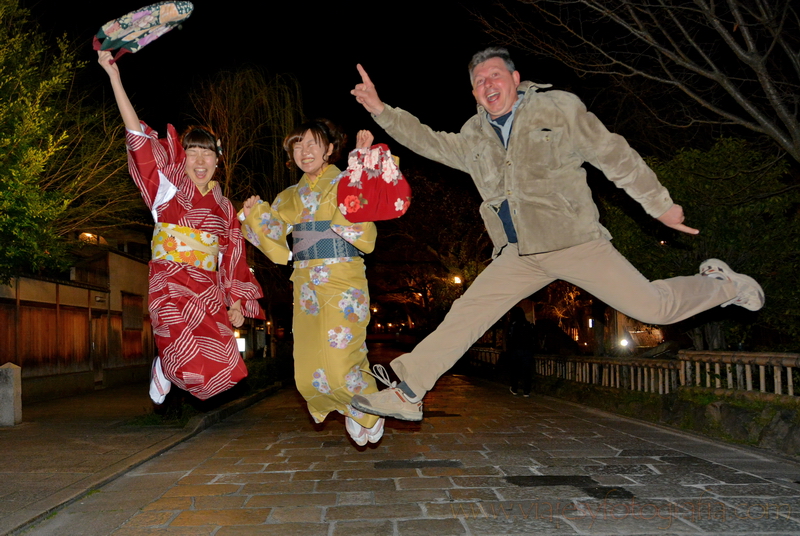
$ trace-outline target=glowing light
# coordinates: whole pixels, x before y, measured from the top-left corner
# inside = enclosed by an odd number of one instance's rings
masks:
[[[627,347],[629,343],[630,342],[626,339],[622,339],[621,341],[620,339],[620,345],[623,347]]]
[[[453,282],[456,284],[460,284],[462,283],[462,279],[458,276],[456,276],[453,278]]]
[[[588,322],[589,328],[593,328],[594,322],[592,321],[594,320],[590,318]]]

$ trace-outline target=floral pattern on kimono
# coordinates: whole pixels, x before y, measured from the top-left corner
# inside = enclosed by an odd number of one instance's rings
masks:
[[[350,404],[352,396],[359,393],[366,394],[377,391],[374,378],[359,371],[369,368],[366,344],[366,329],[370,319],[368,290],[363,260],[359,254],[347,257],[295,260],[291,279],[294,285],[294,317],[293,324],[296,386],[302,395],[315,422],[322,422],[330,411],[338,411],[367,427],[372,427],[379,417],[354,410]],[[242,224],[245,236],[274,263],[285,264],[293,257],[287,237],[299,223],[329,221],[331,229],[342,239],[353,245],[360,253],[370,253],[374,248],[377,233],[374,223],[349,222],[339,210],[336,195],[340,171],[331,165],[312,183],[305,174],[298,183],[280,193],[272,204],[262,203],[253,208]]]

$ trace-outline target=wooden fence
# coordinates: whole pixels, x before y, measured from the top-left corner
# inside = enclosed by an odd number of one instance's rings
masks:
[[[683,387],[697,387],[711,389],[723,393],[752,395],[756,394],[771,397],[796,397],[796,387],[800,378],[800,354],[783,353],[698,351],[681,350],[676,359],[629,358],[610,357],[558,356],[536,355],[534,371],[539,375],[612,388],[663,394],[669,394]],[[502,352],[492,348],[470,348],[468,355],[469,362],[480,367],[496,367]]]

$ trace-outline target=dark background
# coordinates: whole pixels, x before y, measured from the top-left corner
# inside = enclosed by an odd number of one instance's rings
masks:
[[[360,80],[355,63],[364,65],[385,102],[408,109],[436,130],[457,130],[475,110],[466,67],[473,53],[494,43],[476,19],[475,13],[491,14],[494,5],[490,1],[414,0],[392,3],[330,2],[258,2],[238,0],[195,0],[195,11],[180,30],[176,29],[136,53],[121,57],[120,66],[125,85],[141,118],[160,131],[166,122],[174,122],[179,129],[187,122],[186,114],[191,112],[185,98],[190,89],[217,72],[255,65],[272,74],[290,73],[298,77],[303,93],[305,114],[308,118],[323,116],[343,125],[352,139],[357,128],[376,128],[364,109],[348,93]],[[82,59],[93,62],[97,56],[91,49],[91,38],[104,23],[147,4],[146,0],[64,2],[52,0],[21,0],[45,33],[54,38],[63,34],[83,45]],[[523,79],[552,83],[561,88],[575,91],[559,66],[517,53],[514,57]],[[80,83],[98,88],[98,98],[111,98],[104,73],[91,65],[81,74]],[[379,132],[375,132],[378,141],[386,141]]]

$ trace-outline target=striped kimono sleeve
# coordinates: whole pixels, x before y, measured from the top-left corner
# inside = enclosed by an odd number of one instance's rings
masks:
[[[157,132],[142,122],[142,132],[126,130],[126,137],[129,172],[140,191],[146,205],[154,214],[154,218],[158,220],[155,214],[156,208],[173,197],[176,190],[184,186],[183,182],[191,180],[185,175],[185,155],[174,127],[168,124],[167,139],[159,140]]]

